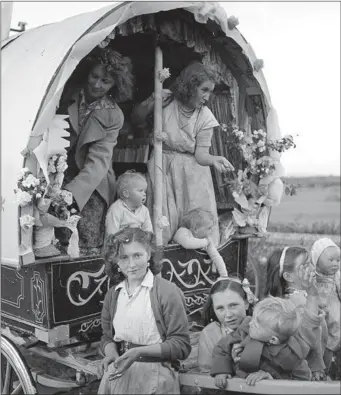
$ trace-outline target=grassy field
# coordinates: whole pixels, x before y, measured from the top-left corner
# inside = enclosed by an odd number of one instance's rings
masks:
[[[280,205],[272,209],[271,215],[268,228],[269,231],[282,232],[330,234],[340,235],[340,179],[333,176],[332,181],[328,181],[329,177],[318,183],[315,179],[307,178],[304,183],[300,180],[288,180],[288,182],[302,184],[298,190],[296,195],[292,196],[284,195]]]

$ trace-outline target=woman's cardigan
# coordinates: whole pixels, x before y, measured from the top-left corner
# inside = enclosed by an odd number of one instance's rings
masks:
[[[185,308],[185,300],[182,291],[174,284],[158,276],[154,276],[154,283],[150,295],[151,305],[155,318],[158,330],[162,339],[161,348],[161,358],[170,361],[186,359],[191,351],[188,321]],[[120,289],[115,290],[115,285],[108,290],[104,301],[101,318],[103,334],[101,341],[101,351],[104,353],[105,348],[108,343],[114,343],[114,334],[113,321],[117,306],[117,302]]]

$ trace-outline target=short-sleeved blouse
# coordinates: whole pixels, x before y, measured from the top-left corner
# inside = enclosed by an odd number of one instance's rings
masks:
[[[186,152],[194,154],[196,146],[211,147],[212,129],[219,125],[213,114],[208,107],[203,106],[199,109],[196,109],[186,123],[181,124],[179,116],[179,102],[174,99],[168,106],[163,109],[163,142],[165,147],[178,152]]]

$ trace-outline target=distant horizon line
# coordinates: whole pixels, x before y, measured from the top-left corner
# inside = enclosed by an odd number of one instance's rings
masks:
[[[307,173],[290,173],[292,174],[287,174],[282,178],[286,178],[291,177],[289,178],[296,177],[308,177],[306,178],[313,177],[325,178],[332,177],[339,177],[340,179],[340,174],[325,174]]]

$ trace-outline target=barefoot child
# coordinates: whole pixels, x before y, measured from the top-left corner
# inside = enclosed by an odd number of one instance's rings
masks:
[[[326,321],[328,329],[328,339],[324,357],[327,373],[332,360],[333,353],[340,349],[340,311],[341,307],[340,276],[340,248],[331,240],[327,238],[321,238],[313,244],[311,252],[312,263],[316,270],[316,279],[319,296],[320,306],[324,311],[326,315]]]
[[[221,256],[214,245],[210,236],[215,225],[213,214],[208,211],[199,209],[194,209],[189,212],[184,217],[182,221],[182,226],[178,229],[173,238],[173,240],[186,249],[197,249],[202,248],[207,250],[207,252],[218,271],[220,277],[227,277],[227,272],[225,264]]]
[[[127,227],[136,228],[140,228],[145,231],[153,232],[149,211],[144,204],[146,200],[146,195],[147,183],[144,176],[142,174],[132,171],[128,171],[118,177],[117,184],[117,194],[118,198],[109,208],[106,219],[106,235],[111,234],[115,234],[120,230]]]
[[[220,340],[213,351],[213,361],[211,371],[211,375],[215,377],[216,386],[221,389],[226,389],[227,379],[235,375],[246,379],[247,384],[252,385],[263,379],[288,379],[311,380],[311,372],[306,361],[302,355],[301,345],[295,336],[301,323],[299,311],[291,301],[279,298],[268,297],[256,305],[252,317],[246,317],[237,330]],[[232,363],[232,344],[241,343],[244,348],[236,365]]]

